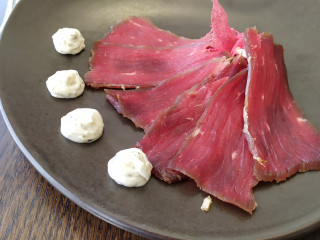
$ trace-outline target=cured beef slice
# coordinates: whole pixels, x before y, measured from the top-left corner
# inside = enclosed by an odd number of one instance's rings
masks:
[[[169,165],[169,168],[182,173],[193,179],[202,190],[222,200],[233,204],[251,213],[254,209],[256,205],[252,192],[252,189],[258,182],[253,174],[253,168],[254,162],[245,139],[242,131],[244,122],[242,117],[247,74],[247,70],[244,70],[223,84],[212,96],[203,114],[199,120],[193,132],[187,138],[185,142],[175,157]]]
[[[169,183],[171,183],[182,180],[185,176],[178,172],[168,169],[168,165],[181,147],[187,136],[192,133],[200,117],[203,113],[208,101],[214,93],[228,78],[217,80],[209,77],[180,95],[176,100],[174,104],[159,115],[153,123],[151,128],[144,137],[137,145],[146,155],[153,166],[152,172],[156,177]]]
[[[307,121],[296,104],[289,90],[282,46],[274,45],[272,35],[265,33],[260,35],[256,29],[248,29],[245,33],[245,47],[248,57],[249,73],[247,83],[244,114],[245,124],[244,131],[252,153],[255,160],[255,175],[259,180],[268,181],[276,180],[278,182],[283,180],[297,172],[304,172],[310,170],[320,169],[320,139],[319,134],[309,121]]]
[[[112,43],[122,45],[146,46],[153,47],[166,47],[183,45],[187,45],[196,41],[198,41],[182,37],[179,37],[171,32],[160,29],[151,23],[148,19],[133,16],[125,20],[112,27],[110,32],[103,38],[98,41],[106,43]]]
[[[213,4],[213,6],[211,16],[211,30],[208,35],[211,35],[211,44],[212,48],[218,51],[227,51],[231,52],[232,49],[235,43],[237,42],[238,38],[236,34],[236,31],[229,27],[228,22],[227,14],[226,13],[220,4],[218,0],[212,0]]]
[[[160,113],[173,104],[175,100],[180,94],[189,89],[207,77],[211,77],[215,79],[219,79],[225,77],[231,77],[241,69],[243,68],[245,63],[242,57],[230,58],[226,59],[225,57],[215,58],[209,61],[208,63],[172,78],[170,78],[162,82],[157,87],[149,89],[142,89],[122,91],[120,90],[105,90],[107,94],[107,97],[119,113],[133,121],[137,127],[144,128],[146,133],[152,122]]]
[[[86,84],[96,88],[102,87],[113,88],[144,88],[156,86],[160,82],[168,78],[187,70],[201,65],[217,55],[206,49],[206,44],[202,43],[172,47],[161,48],[134,46],[130,45],[116,45],[112,43],[102,43],[100,42],[95,44],[93,52],[94,55],[91,59],[92,71],[85,75],[85,80]]]
[[[195,68],[179,74],[176,76],[167,79],[154,88],[146,89],[126,90],[126,91],[106,89],[107,97],[119,113],[133,121],[137,127],[143,128],[143,129],[157,117],[159,113],[172,105],[178,95],[194,86],[196,84],[200,82],[205,78],[211,75],[218,69],[224,68],[230,64],[228,59],[223,61],[220,57],[211,60],[204,64]]]
[[[189,69],[199,66],[214,56],[211,52],[218,52],[231,51],[233,46],[238,39],[234,30],[229,27],[227,17],[225,12],[217,0],[213,0],[213,8],[211,17],[212,23],[210,32],[202,38],[193,40],[182,37],[178,37],[171,33],[158,28],[145,19],[133,17],[124,21],[113,27],[109,33],[102,39],[94,44],[90,61],[90,72],[85,74],[85,83],[94,88],[146,88],[155,86],[163,80],[178,74]]]

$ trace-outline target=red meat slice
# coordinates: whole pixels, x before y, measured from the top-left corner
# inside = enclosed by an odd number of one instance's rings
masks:
[[[156,48],[127,45],[117,45],[109,43],[100,43],[95,44],[93,51],[93,56],[91,60],[91,65],[94,66],[93,70],[85,75],[85,80],[86,84],[96,88],[102,87],[113,88],[146,88],[155,86],[160,82],[166,79],[203,64],[219,54],[214,53],[206,49],[206,44],[201,42],[197,44],[179,46],[179,47]]]
[[[171,32],[160,29],[151,23],[148,19],[133,16],[123,21],[112,27],[110,32],[106,36],[100,40],[100,42],[109,43],[119,44],[124,45],[145,46],[154,47],[166,47],[183,45],[187,45],[192,43],[198,40],[193,40],[183,37],[179,37]]]
[[[89,86],[96,88],[147,88],[155,86],[163,80],[178,74],[189,69],[199,66],[214,56],[211,52],[218,52],[231,51],[233,46],[238,39],[234,30],[229,27],[227,16],[225,12],[217,0],[213,0],[213,3],[211,31],[203,38],[193,40],[182,37],[178,37],[171,33],[158,28],[145,19],[133,17],[118,24],[102,39],[95,43],[90,61],[90,71],[85,76],[85,83]]]
[[[144,128],[146,133],[152,122],[162,111],[171,106],[179,95],[204,79],[208,77],[212,77],[215,79],[219,79],[225,77],[231,77],[241,69],[244,68],[245,63],[243,57],[229,58],[221,57],[223,58],[213,58],[210,62],[175,77],[166,80],[162,82],[157,87],[149,89],[143,89],[123,91],[119,90],[105,90],[107,94],[107,97],[119,113],[133,121],[137,127]]]
[[[193,179],[202,190],[222,200],[233,204],[251,213],[254,209],[256,205],[252,192],[252,189],[258,182],[253,175],[253,169],[254,161],[248,147],[242,131],[243,125],[244,124],[242,115],[244,103],[247,70],[243,70],[225,83],[213,94],[206,108],[204,113],[199,120],[192,134],[188,136],[184,144],[168,167],[174,170],[180,172]]]
[[[161,113],[152,124],[152,127],[144,137],[137,145],[147,156],[153,167],[152,172],[156,177],[169,183],[171,183],[182,180],[185,176],[178,172],[168,169],[168,165],[180,148],[188,135],[191,134],[195,127],[198,120],[203,113],[208,101],[213,94],[228,78],[224,78],[216,81],[214,78],[208,78],[183,93],[178,97],[173,105]]]
[[[238,38],[235,30],[229,27],[228,22],[227,14],[226,13],[220,4],[218,0],[212,0],[213,4],[213,6],[211,16],[211,31],[207,34],[212,36],[211,37],[211,45],[215,50],[220,51],[227,51],[231,52],[232,49],[236,42],[237,42]]]
[[[309,121],[307,121],[293,99],[288,86],[286,71],[283,56],[283,50],[282,46],[274,45],[272,35],[265,33],[260,36],[256,29],[250,29],[245,31],[245,46],[248,57],[249,65],[249,73],[246,93],[244,114],[245,124],[244,131],[255,160],[255,175],[259,180],[268,181],[276,180],[281,181],[298,172],[320,169],[320,139],[319,134]]]

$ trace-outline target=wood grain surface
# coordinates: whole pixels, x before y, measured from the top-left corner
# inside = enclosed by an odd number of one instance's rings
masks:
[[[54,239],[101,239],[124,240],[145,240],[143,238],[125,231],[103,221],[84,210],[69,200],[48,183],[35,169],[28,161],[13,140],[5,124],[0,114],[0,240],[13,239],[43,239],[47,240]],[[320,229],[297,239],[304,240],[320,240]]]

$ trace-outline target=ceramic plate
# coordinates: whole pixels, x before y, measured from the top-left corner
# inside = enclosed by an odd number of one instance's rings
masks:
[[[87,88],[82,96],[73,100],[54,99],[46,89],[45,80],[58,70],[75,69],[83,76],[88,70],[88,61],[94,41],[104,36],[111,26],[120,20],[132,15],[148,18],[159,27],[190,38],[199,38],[209,31],[211,6],[211,0],[67,0],[22,0],[12,14],[4,31],[0,46],[0,92],[4,115],[10,130],[19,146],[30,161],[45,178],[66,196],[85,209],[108,222],[140,235],[151,238],[194,239],[262,239],[290,237],[312,229],[320,223],[320,173],[315,171],[296,175],[281,184],[269,183],[259,184],[254,190],[254,195],[259,205],[252,216],[238,208],[215,199],[212,209],[207,214],[199,210],[203,200],[207,195],[198,190],[192,181],[169,185],[154,178],[143,188],[126,188],[118,185],[106,175],[106,162],[119,150],[133,146],[143,135],[142,131],[135,128],[131,122],[119,115],[106,100],[104,92]],[[320,38],[320,0],[305,0],[302,5],[300,0],[285,1],[281,0],[220,0],[228,15],[230,25],[241,32],[248,26],[256,26],[261,31],[274,33],[275,42],[284,45],[290,87],[297,102],[314,125],[320,128],[320,70],[319,66]],[[104,118],[105,126],[103,137],[91,144],[78,144],[65,139],[59,132],[60,118],[71,110],[80,107],[88,107],[98,109]],[[81,31],[86,40],[86,50],[75,56],[59,55],[54,49],[51,37],[61,27],[74,27]]]

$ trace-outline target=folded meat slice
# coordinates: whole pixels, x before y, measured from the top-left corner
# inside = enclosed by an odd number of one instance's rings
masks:
[[[175,100],[180,94],[189,89],[206,78],[211,77],[215,79],[219,79],[225,77],[231,77],[245,66],[245,60],[240,56],[233,58],[227,58],[221,53],[219,57],[211,59],[209,62],[199,67],[190,70],[172,78],[170,78],[162,82],[156,87],[149,89],[141,89],[121,91],[122,90],[106,90],[108,100],[112,103],[119,113],[133,121],[137,127],[143,128],[147,132],[152,122],[160,113],[173,104]]]
[[[136,144],[147,156],[153,167],[152,172],[156,177],[169,183],[179,181],[185,178],[185,176],[179,172],[168,169],[168,165],[180,148],[188,135],[192,133],[209,100],[214,93],[228,78],[224,78],[217,80],[211,77],[208,77],[188,90],[179,95],[174,104],[160,114],[155,120],[150,129],[141,141]]]
[[[200,42],[196,44],[177,46],[179,47],[169,47],[161,48],[127,45],[118,45],[111,43],[103,43],[99,42],[94,45],[93,54],[91,61],[92,70],[85,75],[85,80],[86,84],[96,88],[102,87],[113,88],[146,88],[155,86],[160,82],[168,78],[187,70],[201,65],[217,55],[206,48],[206,43]]]
[[[318,132],[304,116],[296,104],[289,89],[283,55],[283,50],[282,46],[274,45],[272,35],[265,33],[259,34],[256,29],[249,29],[245,31],[245,47],[248,57],[249,72],[246,93],[244,113],[245,125],[244,129],[250,148],[255,160],[255,175],[259,180],[268,181],[281,181],[297,172],[320,169],[320,137]]]
[[[243,70],[223,84],[212,96],[203,114],[199,120],[193,132],[189,135],[181,148],[169,165],[172,170],[180,172],[193,179],[202,190],[226,202],[231,203],[251,213],[254,209],[256,205],[252,192],[252,189],[258,182],[253,175],[253,169],[254,161],[250,152],[242,130],[244,124],[242,115],[244,103],[247,70]]]

